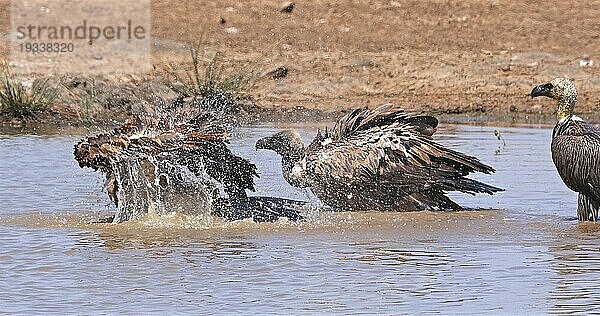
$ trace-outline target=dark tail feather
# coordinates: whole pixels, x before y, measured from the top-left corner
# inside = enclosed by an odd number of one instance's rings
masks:
[[[457,170],[461,170],[464,176],[465,175],[475,171],[484,173],[489,174],[495,172],[494,168],[483,163],[477,158],[445,147],[437,143],[433,143],[429,145],[436,146],[436,149],[443,153],[443,157],[441,159],[445,160],[446,163],[454,166]]]
[[[444,191],[457,191],[465,193],[473,194],[478,193],[484,193],[492,195],[493,193],[504,191],[504,189],[492,186],[472,179],[466,178],[461,178],[457,179],[448,181],[441,186]]]
[[[474,180],[465,178],[461,178],[459,181],[448,183],[439,187],[439,189],[428,190],[426,194],[419,194],[415,196],[414,193],[412,196],[417,198],[426,209],[433,210],[454,210],[456,211],[463,210],[465,209],[445,195],[444,191],[458,191],[475,195],[477,193],[486,193],[491,195],[497,192],[503,191],[505,190]]]
[[[459,211],[464,209],[461,206],[454,202],[449,198],[441,191],[433,189],[434,190],[429,190],[424,193],[412,193],[409,197],[412,201],[416,203],[416,207],[421,210],[438,211]]]
[[[578,196],[578,206],[577,213],[579,221],[591,221],[596,222],[598,219],[598,212],[600,208],[600,202],[599,202],[580,193]]]
[[[245,199],[232,201],[231,199],[226,199],[222,198],[213,202],[213,209],[212,214],[226,219],[232,221],[250,218],[256,222],[272,222],[277,220],[282,217],[286,217],[291,221],[297,221],[305,219],[300,212],[300,208],[304,206],[306,202],[273,197],[252,196]]]
[[[441,192],[439,192],[436,197],[436,199],[438,204],[438,208],[441,210],[448,210],[459,211],[463,210],[462,206],[459,205],[453,201],[444,194]]]

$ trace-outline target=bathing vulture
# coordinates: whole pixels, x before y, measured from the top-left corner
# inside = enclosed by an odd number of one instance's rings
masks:
[[[257,177],[256,166],[249,161],[232,153],[226,143],[228,133],[214,116],[209,113],[201,113],[184,122],[170,115],[159,118],[133,117],[110,132],[84,138],[75,145],[74,155],[80,167],[87,167],[100,171],[105,175],[108,194],[119,210],[112,221],[116,223],[137,218],[147,213],[165,214],[175,211],[186,213],[191,213],[209,210],[214,214],[232,220],[251,218],[257,221],[272,221],[282,216],[294,220],[302,218],[296,208],[301,202],[275,198],[247,197],[246,190],[254,191],[254,177]]]
[[[325,204],[336,210],[370,210],[393,211],[433,210],[461,210],[459,206],[444,194],[449,191],[457,191],[471,194],[480,193],[492,194],[503,190],[466,177],[471,172],[493,173],[494,169],[480,162],[477,158],[446,148],[432,139],[438,124],[437,119],[431,116],[409,114],[389,103],[374,109],[357,109],[341,118],[332,129],[320,132],[306,149],[299,134],[291,130],[282,131],[257,141],[256,148],[272,150],[282,156],[283,177],[294,187],[308,188]]]
[[[561,178],[568,188],[578,193],[578,199],[577,216],[580,221],[597,221],[600,204],[600,130],[596,127],[575,116],[573,111],[577,100],[577,91],[572,81],[566,78],[557,78],[549,82],[534,87],[530,94],[532,98],[543,96],[557,100],[557,122],[553,130],[551,146],[552,159]]]

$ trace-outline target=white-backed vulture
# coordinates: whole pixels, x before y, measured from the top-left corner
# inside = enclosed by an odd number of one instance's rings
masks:
[[[473,172],[493,173],[494,169],[480,162],[477,158],[449,149],[434,141],[432,137],[438,125],[437,119],[431,116],[409,114],[389,103],[372,110],[360,109],[355,110],[340,119],[332,130],[326,130],[324,134],[320,132],[306,149],[299,134],[289,129],[259,140],[255,145],[257,149],[273,150],[282,156],[282,168],[284,177],[292,186],[302,188],[307,187],[325,204],[336,210],[372,210],[395,211],[432,210],[457,210],[462,208],[444,194],[449,191],[457,191],[471,194],[480,193],[492,194],[503,190],[466,177]]]
[[[582,221],[597,221],[600,207],[600,129],[586,122],[574,114],[574,109],[577,99],[577,91],[572,81],[566,78],[556,78],[550,82],[534,87],[530,94],[532,98],[544,95],[557,101],[557,122],[553,130],[551,148],[553,161],[560,176],[568,188],[578,193],[578,206],[577,211],[578,219]]]

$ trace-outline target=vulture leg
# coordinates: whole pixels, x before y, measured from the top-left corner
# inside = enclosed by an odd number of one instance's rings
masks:
[[[597,221],[598,217],[598,211],[600,207],[600,202],[597,201],[583,194],[579,193],[578,198],[578,204],[577,213],[579,221]]]

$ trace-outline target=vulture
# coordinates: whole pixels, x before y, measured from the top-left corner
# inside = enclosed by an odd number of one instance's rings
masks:
[[[472,172],[493,173],[495,169],[482,163],[476,158],[447,148],[433,140],[432,136],[436,130],[439,121],[433,116],[409,114],[391,104],[386,104],[371,110],[366,108],[355,110],[338,120],[333,129],[326,129],[324,133],[318,132],[314,140],[306,147],[297,131],[285,130],[259,140],[255,144],[256,149],[272,150],[281,155],[283,176],[290,185],[299,188],[308,188],[326,205],[336,210],[346,211],[365,210],[395,211],[436,210],[459,210],[463,209],[444,194],[449,191],[457,191],[471,194],[480,193],[492,194],[503,190],[466,177]]]
[[[557,122],[553,130],[551,146],[552,159],[559,174],[566,186],[573,191],[578,193],[578,199],[577,216],[580,221],[597,221],[600,204],[600,130],[574,114],[574,109],[577,99],[577,91],[572,81],[566,78],[557,78],[547,83],[535,86],[529,95],[533,98],[543,96],[557,100]]]
[[[193,213],[209,209],[212,214],[231,220],[250,218],[256,221],[272,221],[284,216],[292,220],[302,219],[298,209],[302,202],[268,197],[249,197],[245,190],[254,191],[254,178],[258,176],[256,166],[249,161],[232,153],[226,142],[228,134],[222,124],[211,113],[201,113],[183,122],[173,116],[166,116],[161,119],[144,117],[132,117],[122,125],[109,132],[87,137],[79,141],[74,147],[74,156],[80,167],[88,167],[105,175],[108,195],[117,208],[117,214],[108,221],[116,223],[134,219],[148,213],[164,214],[174,211]]]

